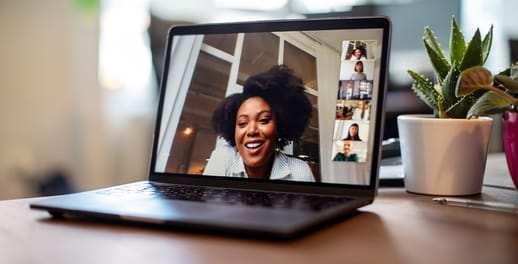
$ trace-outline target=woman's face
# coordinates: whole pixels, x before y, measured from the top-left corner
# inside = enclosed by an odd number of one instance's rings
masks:
[[[355,126],[351,126],[349,130],[349,134],[352,136],[354,136],[358,134],[358,127]]]
[[[235,139],[237,149],[244,162],[248,174],[250,175],[250,170],[265,170],[269,172],[273,163],[273,154],[276,148],[276,121],[272,110],[269,104],[263,99],[259,97],[252,97],[243,102],[238,110],[236,118]]]
[[[356,69],[355,67],[356,72],[363,72],[363,64],[359,63],[355,65]]]
[[[358,59],[360,59],[362,54],[361,50],[359,49],[355,49],[354,52],[354,56]]]

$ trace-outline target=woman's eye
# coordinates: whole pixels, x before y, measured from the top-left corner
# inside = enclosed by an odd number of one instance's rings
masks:
[[[245,127],[246,127],[247,123],[245,122],[239,122],[237,123],[238,127],[242,128]]]
[[[261,120],[260,118],[260,123],[263,124],[267,124],[272,120],[269,118],[262,118]]]

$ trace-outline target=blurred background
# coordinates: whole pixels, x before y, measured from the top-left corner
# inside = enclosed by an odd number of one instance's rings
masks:
[[[403,113],[423,113],[430,112],[410,91],[411,82],[405,70],[413,69],[431,76],[432,69],[420,43],[424,25],[432,26],[443,46],[447,49],[451,16],[455,16],[468,39],[478,26],[483,34],[494,24],[493,48],[486,66],[493,71],[501,70],[518,59],[518,25],[513,11],[518,10],[518,2],[513,0],[283,0],[244,1],[240,0],[198,0],[180,1],[158,0],[0,0],[0,199],[7,199],[56,194],[85,190],[138,180],[146,179],[150,152],[159,79],[161,73],[167,28],[175,24],[289,18],[382,15],[392,17],[393,28],[385,138],[397,138],[396,115]],[[500,123],[495,121],[491,151],[502,151]]]

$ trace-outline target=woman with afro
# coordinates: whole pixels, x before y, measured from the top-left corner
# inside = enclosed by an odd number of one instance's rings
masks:
[[[225,139],[227,144],[219,144],[213,152],[204,171],[205,175],[241,177],[263,179],[306,181],[314,181],[313,173],[307,163],[297,158],[289,156],[279,151],[292,142],[299,140],[308,124],[312,111],[312,105],[304,93],[304,88],[302,80],[294,75],[292,70],[283,65],[278,65],[265,72],[252,76],[245,81],[243,92],[228,96],[222,101],[213,114],[212,123],[217,135]]]

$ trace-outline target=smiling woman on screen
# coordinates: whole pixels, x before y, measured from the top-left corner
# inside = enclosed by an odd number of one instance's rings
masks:
[[[299,140],[308,124],[312,110],[312,106],[309,100],[305,95],[302,80],[294,75],[291,69],[281,65],[272,68],[268,71],[251,77],[245,82],[242,93],[230,95],[222,101],[213,114],[212,123],[217,134],[225,140],[227,144],[219,144],[213,152],[204,171],[204,175],[225,176],[265,179],[273,179],[303,181],[314,181],[313,175],[307,163],[297,158],[291,157],[280,151],[291,142]]]

